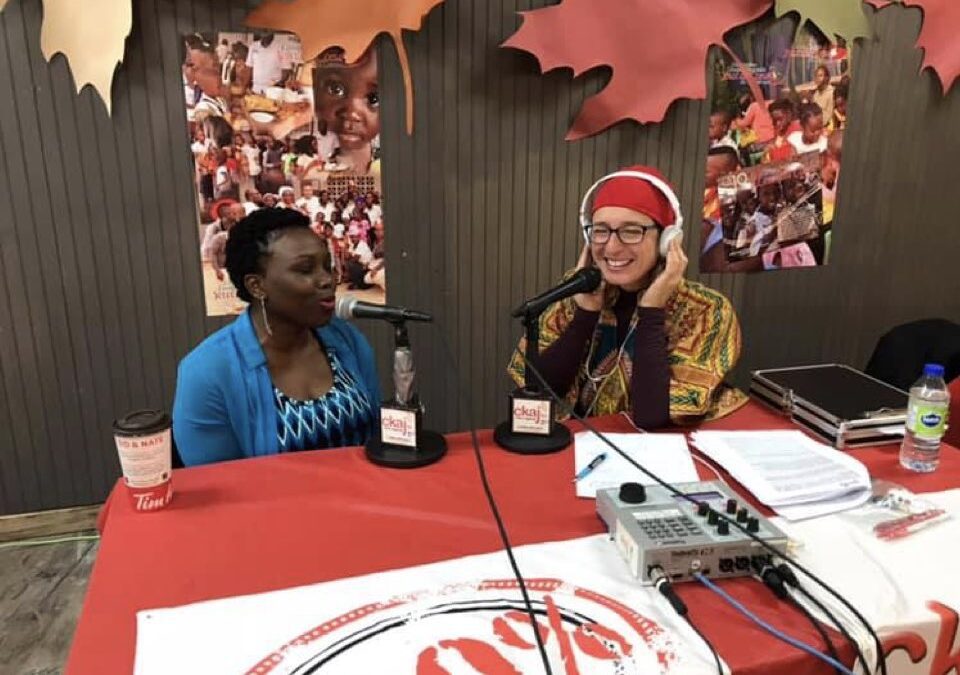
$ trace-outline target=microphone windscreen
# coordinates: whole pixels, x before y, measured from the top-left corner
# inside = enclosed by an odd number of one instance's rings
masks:
[[[602,275],[600,271],[597,267],[592,266],[583,269],[581,272],[583,276],[583,290],[580,292],[591,292],[597,289],[602,280]]]
[[[337,298],[335,312],[337,317],[343,320],[350,320],[354,317],[352,315],[353,307],[356,302],[356,298],[350,295],[342,295]]]

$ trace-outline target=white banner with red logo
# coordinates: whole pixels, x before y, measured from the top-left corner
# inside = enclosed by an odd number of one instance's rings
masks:
[[[516,583],[504,553],[500,552],[269,593],[200,603],[177,608],[139,612],[135,675],[167,675],[171,673],[223,673],[280,674],[316,672],[347,675],[366,673],[409,673],[419,675],[457,675],[482,672],[526,673],[542,671],[541,660]],[[716,666],[706,646],[656,592],[634,581],[606,536],[601,536],[515,548],[554,672],[588,675],[677,675],[716,673]]]
[[[960,489],[922,495],[926,499],[945,510],[952,518],[898,540],[883,541],[853,524],[842,514],[795,523],[777,519],[777,524],[801,546],[795,556],[816,574],[845,596],[871,623],[880,636],[888,657],[888,672],[892,675],[946,675],[960,672],[960,636],[958,632],[958,613],[960,602]],[[809,581],[805,586],[833,608],[837,604]]]

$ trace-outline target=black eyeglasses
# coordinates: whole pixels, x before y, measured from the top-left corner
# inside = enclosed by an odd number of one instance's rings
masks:
[[[643,239],[646,231],[656,229],[656,225],[626,225],[619,228],[611,228],[606,225],[599,224],[588,226],[584,228],[588,235],[591,242],[598,244],[606,244],[614,233],[619,238],[620,242],[626,245],[630,245],[639,244]]]

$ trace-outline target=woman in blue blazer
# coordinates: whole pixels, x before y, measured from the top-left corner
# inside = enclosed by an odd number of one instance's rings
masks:
[[[233,322],[208,337],[183,359],[179,367],[172,429],[181,458],[187,466],[282,452],[364,444],[377,427],[380,393],[373,352],[364,336],[353,326],[335,317],[334,281],[328,247],[310,228],[307,217],[295,210],[264,208],[254,212],[231,229],[226,247],[226,267],[239,296],[251,306]]]

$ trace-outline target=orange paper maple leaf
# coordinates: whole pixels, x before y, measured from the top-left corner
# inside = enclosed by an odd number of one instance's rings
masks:
[[[407,132],[413,133],[413,88],[407,55],[402,38],[402,29],[418,30],[425,15],[444,0],[266,0],[247,16],[246,24],[252,27],[294,32],[301,38],[304,61],[313,59],[327,48],[337,46],[344,49],[346,62],[353,62],[362,56],[381,32],[391,36],[396,46],[403,74],[406,98]]]
[[[772,0],[610,0],[600,3],[595,0],[563,0],[560,4],[522,13],[523,23],[520,29],[502,45],[527,51],[536,56],[544,72],[560,67],[571,67],[575,76],[593,68],[606,65],[613,69],[610,81],[602,91],[586,100],[567,135],[567,140],[574,140],[595,134],[624,119],[633,119],[641,123],[662,121],[670,102],[680,98],[704,98],[706,94],[706,57],[710,45],[722,45],[722,37],[728,30],[759,17],[772,6]]]
[[[922,24],[916,46],[924,51],[923,67],[932,68],[941,81],[945,95],[960,76],[960,15],[960,0],[902,0],[900,4],[921,8],[923,12]],[[879,9],[893,3],[886,0],[866,0]]]

